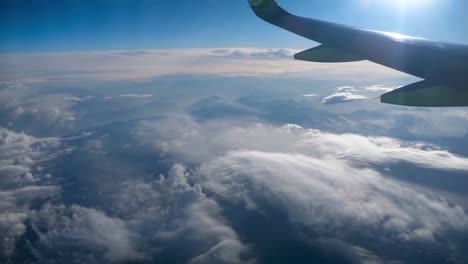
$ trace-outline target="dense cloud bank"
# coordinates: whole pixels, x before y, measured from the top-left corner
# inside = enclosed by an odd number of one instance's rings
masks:
[[[417,167],[437,169],[440,173],[468,172],[468,160],[432,146],[386,138],[365,137],[352,134],[333,134],[289,124],[282,127],[259,124],[232,124],[217,121],[198,123],[182,116],[172,116],[161,120],[137,122],[138,131],[125,140],[154,153],[155,162],[176,162],[168,167],[167,173],[135,175],[139,170],[135,167],[122,176],[118,176],[119,165],[97,174],[94,168],[101,159],[108,159],[112,163],[120,144],[115,142],[114,135],[87,134],[80,137],[64,139],[41,139],[2,129],[2,164],[18,164],[8,173],[10,181],[2,183],[2,213],[0,219],[2,238],[2,259],[8,262],[27,260],[42,263],[151,262],[156,261],[204,263],[274,262],[275,256],[289,256],[300,249],[298,263],[314,260],[329,263],[340,261],[351,263],[422,260],[426,263],[462,263],[467,260],[463,250],[467,246],[464,238],[468,233],[468,217],[464,208],[434,193],[430,189],[395,179],[391,168],[408,162]],[[80,170],[80,176],[57,175],[49,165],[73,156],[90,155],[98,159],[80,161],[91,169]],[[80,180],[88,193],[101,192],[105,200],[96,199],[90,204],[74,195],[64,181]],[[284,239],[297,246],[278,252],[272,251]],[[268,232],[274,241],[267,243],[256,236]],[[289,232],[277,232],[283,225]],[[255,230],[260,223],[263,230]]]
[[[294,242],[309,244],[309,251],[318,251],[317,260],[333,263],[341,259],[351,263],[371,261],[382,264],[386,261],[421,261],[425,263],[456,262],[461,263],[466,260],[463,251],[466,246],[463,237],[467,235],[468,217],[462,207],[434,194],[430,189],[417,187],[410,183],[397,180],[391,169],[405,163],[409,163],[416,167],[437,169],[440,173],[460,172],[466,175],[468,168],[468,159],[451,154],[432,145],[408,142],[382,137],[366,137],[350,134],[331,134],[294,125],[286,125],[280,128],[261,124],[235,125],[224,122],[210,122],[199,124],[183,117],[173,117],[157,122],[143,122],[137,137],[145,144],[151,143],[165,155],[173,156],[190,164],[202,164],[193,171],[192,179],[208,193],[226,205],[226,213],[238,232],[249,240],[257,234],[248,227],[249,223],[238,219],[239,212],[256,217],[261,214],[265,221],[274,221],[273,225],[264,227],[270,232],[276,232],[278,226],[291,226]],[[271,251],[262,252],[262,245],[254,244],[252,248],[259,248],[260,259],[274,259]],[[338,252],[330,252],[333,247],[322,246],[328,242],[344,248]],[[293,249],[284,249],[287,255]],[[422,250],[415,253],[414,246]],[[277,239],[282,240],[280,232]]]

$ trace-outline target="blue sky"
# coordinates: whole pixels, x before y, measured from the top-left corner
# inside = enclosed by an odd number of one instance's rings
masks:
[[[183,0],[176,1],[148,0],[131,0],[62,1],[2,0],[0,14],[0,52],[27,52],[50,51],[139,49],[164,48],[227,47],[273,47],[308,48],[310,42],[271,26],[256,18],[249,8],[246,0],[205,0],[201,1]],[[428,0],[406,1],[372,0],[297,1],[284,0],[280,2],[286,9],[301,15],[378,30],[392,31],[439,40],[454,42],[468,42],[466,31],[468,19],[465,15],[468,5],[467,1],[457,0]]]

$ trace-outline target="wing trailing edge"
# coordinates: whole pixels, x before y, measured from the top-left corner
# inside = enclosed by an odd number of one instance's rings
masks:
[[[329,63],[336,63],[349,62],[362,61],[363,59],[344,51],[322,45],[303,51],[294,55],[294,59],[298,60],[314,62]]]

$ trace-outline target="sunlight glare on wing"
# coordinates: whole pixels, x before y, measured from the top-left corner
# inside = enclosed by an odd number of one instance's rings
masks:
[[[401,41],[405,40],[418,39],[422,39],[416,37],[405,35],[399,33],[391,32],[380,32],[396,40],[400,40]]]

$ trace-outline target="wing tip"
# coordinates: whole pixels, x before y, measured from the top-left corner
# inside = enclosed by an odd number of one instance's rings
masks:
[[[265,20],[278,15],[279,13],[280,15],[282,11],[284,11],[275,0],[248,0],[249,5],[257,16]]]
[[[387,104],[416,107],[464,107],[468,106],[468,91],[450,86],[445,84],[435,83],[425,80],[423,80],[381,95],[381,102]]]
[[[274,0],[248,0],[249,4],[252,8],[258,8],[256,9],[267,8],[273,6],[279,6],[278,3]]]

